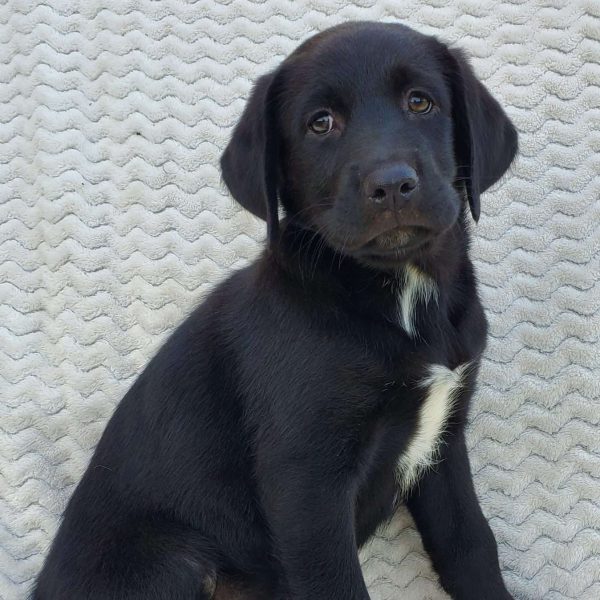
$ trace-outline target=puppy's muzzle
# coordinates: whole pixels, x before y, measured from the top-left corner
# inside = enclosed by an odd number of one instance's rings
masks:
[[[458,215],[458,208],[433,186],[419,180],[419,176],[415,168],[403,160],[379,164],[366,174],[360,183],[360,200],[363,206],[363,214],[372,239],[387,234],[380,239],[380,247],[390,248],[396,246],[404,246],[410,239],[414,241],[439,233],[454,223]]]

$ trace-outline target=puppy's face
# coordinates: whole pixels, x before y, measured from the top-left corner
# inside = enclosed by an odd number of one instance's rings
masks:
[[[283,156],[282,200],[288,213],[297,215],[313,229],[320,231],[330,245],[367,263],[382,265],[397,262],[454,224],[459,215],[462,199],[454,187],[456,166],[453,149],[451,95],[436,49],[430,39],[408,30],[399,35],[395,28],[363,27],[317,38],[298,50],[282,77],[280,96],[280,122]]]
[[[460,54],[451,52],[435,39],[396,24],[352,23],[325,31],[302,44],[276,72],[260,80],[222,160],[224,179],[237,200],[262,217],[269,205],[273,231],[273,206],[278,195],[288,216],[322,236],[331,247],[375,268],[393,268],[417,252],[426,251],[429,245],[455,224],[467,199],[476,219],[479,213],[479,194],[506,170],[516,151],[516,132],[498,104],[480,84]],[[259,136],[265,152],[256,151],[255,138]]]

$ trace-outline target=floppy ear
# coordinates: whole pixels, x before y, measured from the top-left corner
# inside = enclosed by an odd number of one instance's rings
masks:
[[[279,136],[277,130],[276,90],[277,80],[277,71],[260,77],[256,83],[242,115],[233,132],[232,138],[222,155],[220,161],[223,179],[234,199],[253,214],[267,221],[268,241],[272,242],[277,238],[278,232],[279,143]]]
[[[452,117],[454,125],[454,149],[457,166],[457,181],[460,187],[464,186],[474,220],[478,221],[480,214],[480,195],[498,180],[508,169],[518,150],[518,137],[516,129],[500,105],[477,78],[463,53],[456,49],[449,49],[451,68],[449,77],[452,96]]]

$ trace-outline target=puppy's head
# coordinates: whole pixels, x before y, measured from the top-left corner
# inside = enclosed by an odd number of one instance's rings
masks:
[[[468,202],[475,221],[480,214],[480,194],[498,180],[509,166],[517,150],[517,133],[503,110],[474,75],[463,55],[436,40],[398,24],[350,23],[327,30],[306,41],[273,72],[260,78],[220,162],[225,182],[235,199],[252,213],[267,220],[270,241],[277,240],[279,201],[288,216],[304,227],[319,232],[331,247],[372,267],[390,268],[423,250],[457,222],[463,202]]]

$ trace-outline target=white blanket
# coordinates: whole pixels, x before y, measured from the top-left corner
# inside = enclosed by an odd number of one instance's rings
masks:
[[[256,76],[268,70],[308,35],[346,19],[399,20],[467,49],[480,76],[501,101],[521,132],[521,155],[508,177],[485,197],[473,251],[492,328],[468,435],[472,466],[483,508],[497,536],[505,578],[516,599],[600,599],[600,437],[599,433],[600,233],[600,5],[597,0],[364,0],[351,4],[337,0],[231,0],[223,2],[171,0],[6,0],[0,7],[0,380],[0,598],[21,600],[39,569],[65,503],[82,472],[114,406],[167,335],[218,280],[256,254],[265,227],[233,204],[220,182],[218,159]],[[364,554],[365,572],[374,599],[444,599],[415,531],[403,513],[384,537],[376,539]]]

